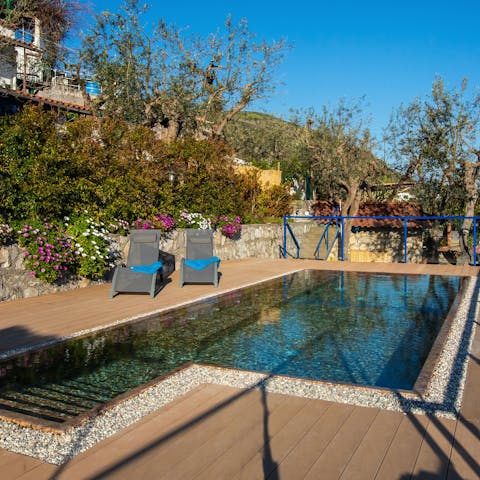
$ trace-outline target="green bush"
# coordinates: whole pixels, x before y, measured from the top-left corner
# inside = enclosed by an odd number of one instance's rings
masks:
[[[1,117],[0,122],[0,182],[2,186],[0,190],[0,214],[8,220],[54,218],[62,218],[75,200],[75,184],[71,180],[75,175],[71,161],[64,152],[62,142],[58,140],[55,114],[32,107],[25,107],[20,115]]]
[[[56,114],[37,107],[25,107],[19,115],[2,117],[0,136],[0,216],[7,222],[25,219],[63,221],[64,216],[78,216],[87,211],[108,224],[118,218],[130,223],[139,218],[152,219],[157,212],[178,216],[183,210],[214,216],[282,215],[285,210],[286,197],[282,188],[262,192],[257,177],[241,175],[235,172],[232,160],[233,153],[230,147],[223,142],[191,139],[168,143],[157,140],[152,130],[142,126],[132,126],[117,119],[84,117],[61,124]],[[169,181],[170,172],[174,172],[174,182]]]

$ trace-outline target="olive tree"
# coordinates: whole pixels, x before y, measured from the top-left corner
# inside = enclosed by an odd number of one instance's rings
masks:
[[[270,44],[256,39],[254,34],[249,31],[247,20],[242,20],[236,25],[229,16],[222,27],[205,37],[193,34],[160,20],[150,27],[145,25],[144,17],[149,8],[132,0],[126,0],[116,13],[104,12],[96,16],[94,25],[84,38],[82,58],[87,68],[101,84],[103,93],[100,99],[101,112],[118,115],[129,121],[150,126],[164,139],[173,140],[182,136],[191,135],[198,139],[222,137],[225,127],[235,115],[253,102],[270,94],[274,88],[273,75],[288,47],[284,39]]]
[[[354,216],[358,213],[359,205],[363,195],[369,190],[370,183],[376,180],[386,169],[386,165],[373,154],[374,141],[367,126],[363,110],[362,101],[351,103],[341,100],[337,106],[331,109],[323,107],[320,113],[309,111],[304,114],[302,135],[310,154],[306,161],[305,169],[314,189],[314,199],[320,198],[332,200],[341,203],[343,216]],[[348,246],[351,225],[351,220],[347,220],[345,224],[345,242]]]
[[[433,83],[430,95],[424,99],[416,99],[406,106],[401,106],[391,119],[387,138],[405,179],[415,179],[418,183],[418,194],[426,208],[435,214],[462,214],[467,217],[473,216],[477,205],[480,174],[480,95],[468,95],[467,83],[465,79],[459,88],[448,89],[442,78],[436,78]],[[461,246],[465,252],[472,219],[466,219],[462,225]]]

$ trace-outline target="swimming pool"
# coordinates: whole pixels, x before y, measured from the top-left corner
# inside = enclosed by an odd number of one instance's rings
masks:
[[[373,274],[306,270],[141,320],[0,362],[0,408],[5,411],[61,423],[96,408],[129,390],[159,377],[188,362],[320,380],[407,390],[413,387],[459,288],[459,277]]]

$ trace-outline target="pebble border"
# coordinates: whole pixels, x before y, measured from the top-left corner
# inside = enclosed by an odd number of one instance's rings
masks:
[[[442,352],[433,373],[426,393],[423,398],[391,391],[305,380],[291,377],[276,376],[194,364],[169,376],[160,382],[78,426],[61,434],[51,433],[0,420],[0,447],[10,451],[31,456],[52,464],[60,465],[110,436],[187,393],[201,384],[210,383],[241,388],[263,388],[268,392],[309,398],[416,414],[429,414],[451,418],[455,418],[460,410],[467,368],[467,360],[474,336],[475,320],[479,318],[479,303],[478,296],[480,285],[476,278],[470,277],[463,300],[456,312]]]

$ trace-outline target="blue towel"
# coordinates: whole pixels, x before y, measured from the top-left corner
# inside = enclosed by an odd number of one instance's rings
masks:
[[[213,257],[206,259],[192,259],[184,260],[184,264],[196,270],[201,270],[205,268],[209,265],[213,263],[220,262],[220,260],[217,256],[213,256]]]
[[[162,261],[158,261],[148,265],[131,266],[130,269],[134,271],[143,273],[148,274],[153,274],[163,267]]]

